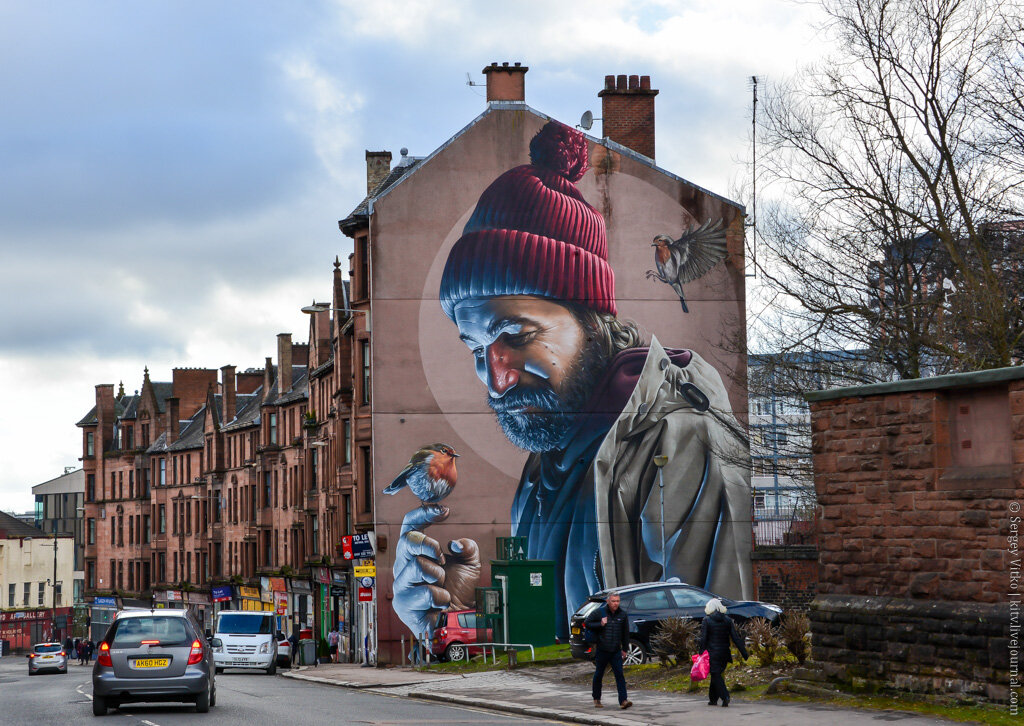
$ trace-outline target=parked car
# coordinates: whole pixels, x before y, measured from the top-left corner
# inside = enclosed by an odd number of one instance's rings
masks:
[[[489,642],[493,640],[491,630],[487,628],[483,638],[478,639],[477,615],[474,610],[445,611],[438,615],[431,641],[431,653],[435,656],[452,661],[465,660],[468,651],[470,655],[481,653],[482,649],[474,644],[478,642]]]
[[[67,661],[67,655],[60,643],[40,643],[33,646],[32,652],[27,655],[28,661],[28,672],[30,676],[47,671],[52,671],[65,674],[68,672]]]
[[[291,666],[292,659],[291,648],[291,643],[281,631],[278,631],[276,635],[277,645],[277,665],[287,668]]]
[[[125,610],[118,613],[97,648],[97,657],[92,674],[94,715],[103,716],[107,710],[128,702],[157,702],[174,701],[195,703],[197,712],[205,713],[217,702],[212,652],[222,644],[217,637],[206,640],[201,627],[191,614],[184,610],[162,609],[158,610]]]
[[[754,601],[738,601],[716,595],[697,586],[668,582],[652,582],[614,588],[596,593],[574,613],[570,620],[570,651],[576,659],[590,659],[594,657],[593,644],[586,641],[584,634],[584,623],[588,615],[603,605],[611,592],[620,594],[621,607],[627,612],[630,631],[630,643],[625,663],[631,665],[646,662],[652,652],[650,640],[662,620],[673,617],[703,620],[705,604],[712,598],[719,597],[727,609],[727,614],[740,626],[753,617],[762,617],[774,624],[783,610],[775,605]]]

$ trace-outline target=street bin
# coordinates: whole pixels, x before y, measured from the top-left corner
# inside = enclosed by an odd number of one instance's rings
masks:
[[[299,641],[300,665],[316,665],[316,644],[314,640],[310,639],[303,639]]]

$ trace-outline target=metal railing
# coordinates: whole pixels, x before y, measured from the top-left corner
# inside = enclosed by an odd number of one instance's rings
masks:
[[[462,644],[464,649],[464,659],[467,664],[470,660],[470,649],[474,647],[480,647],[486,664],[488,649],[490,649],[493,664],[497,664],[497,656],[498,648],[508,651],[514,649],[529,649],[532,661],[536,661],[534,645],[525,643],[521,644],[512,643],[474,642],[475,643]],[[425,633],[421,633],[419,638],[411,638],[410,645],[409,655],[416,665],[421,657],[428,667],[432,663],[432,650],[430,646],[430,640]],[[402,663],[405,663],[405,635],[400,636]],[[415,655],[422,648],[423,655]]]

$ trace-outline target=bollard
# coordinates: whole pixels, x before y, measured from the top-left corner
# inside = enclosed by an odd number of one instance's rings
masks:
[[[517,652],[515,648],[509,647],[506,650],[507,660],[507,669],[512,670],[516,667],[517,663]]]
[[[405,655],[405,640],[403,633],[400,638],[401,646],[401,661],[404,666],[406,664]]]

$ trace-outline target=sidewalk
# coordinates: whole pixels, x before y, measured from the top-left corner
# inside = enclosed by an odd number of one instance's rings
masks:
[[[614,684],[605,683],[605,709],[595,709],[588,688],[558,682],[528,674],[496,671],[460,675],[421,672],[408,668],[375,669],[345,664],[328,664],[285,672],[283,676],[330,685],[364,689],[378,693],[437,701],[566,722],[615,726],[638,726],[642,724],[673,725],[713,719],[793,726],[877,725],[879,721],[898,722],[903,726],[920,726],[951,723],[944,720],[896,711],[862,711],[836,708],[818,704],[771,701],[742,701],[742,693],[734,696],[728,711],[708,708],[705,694],[670,694],[653,691],[632,691],[629,695],[635,706],[621,711],[615,702]]]

